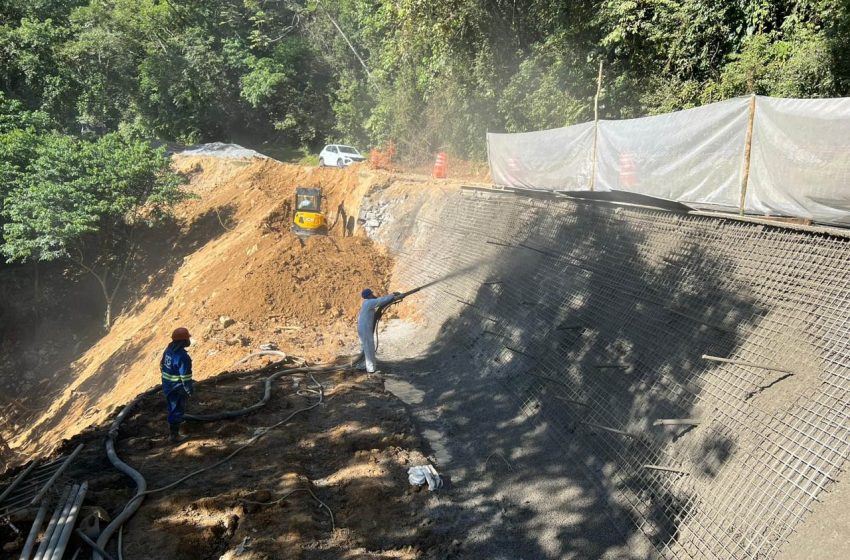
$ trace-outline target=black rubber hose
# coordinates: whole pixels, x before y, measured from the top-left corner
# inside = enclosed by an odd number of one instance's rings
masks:
[[[352,366],[349,364],[335,366],[320,366],[286,369],[273,374],[266,379],[263,397],[257,402],[243,409],[236,410],[204,415],[192,415],[188,414],[184,415],[184,420],[195,422],[209,422],[237,418],[241,417],[256,411],[265,406],[271,398],[272,383],[281,376],[302,373],[327,373],[347,369]]]
[[[160,388],[153,388],[137,396],[116,417],[109,431],[106,443],[106,450],[107,456],[113,466],[118,470],[132,478],[136,485],[136,492],[134,496],[121,512],[103,531],[98,538],[97,545],[104,549],[111,538],[112,534],[132,516],[141,504],[142,500],[136,498],[143,496],[147,489],[147,483],[141,473],[131,467],[119,458],[115,449],[115,441],[118,435],[120,426],[123,421],[142,399],[157,392]],[[94,560],[101,560],[102,556],[95,549]]]

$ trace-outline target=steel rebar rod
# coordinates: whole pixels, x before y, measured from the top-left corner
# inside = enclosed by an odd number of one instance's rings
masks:
[[[616,434],[623,435],[628,437],[637,439],[639,437],[637,435],[626,431],[617,429],[587,421],[582,421],[581,424],[589,426]]]
[[[74,529],[77,519],[88,489],[88,482],[83,482],[78,491],[71,508],[66,518],[60,522],[59,526],[54,533],[59,532],[59,537],[53,549],[52,556],[48,557],[48,560],[61,560]]]
[[[42,501],[42,502],[27,538],[20,556],[20,560],[29,560],[34,548],[37,537],[46,516],[48,505],[46,500]]]
[[[702,422],[698,419],[692,418],[684,418],[682,419],[659,419],[654,421],[653,424],[655,426],[698,426]]]
[[[741,360],[730,359],[707,355],[701,355],[702,359],[723,363],[725,363],[747,367],[751,367],[790,374],[793,376],[794,372],[786,369],[767,364],[759,364]]]
[[[31,478],[20,484],[18,488],[8,497],[6,502],[0,506],[0,511],[5,511],[7,515],[21,508],[21,506],[25,507],[35,505],[30,503],[32,499],[31,495],[45,483],[53,473],[48,473],[47,475],[36,478]]]
[[[659,471],[666,472],[670,472],[685,475],[691,475],[686,471],[669,467],[666,467],[658,465],[645,464],[640,468]]]
[[[40,502],[43,497],[52,486],[62,475],[81,451],[85,444],[80,444],[65,460],[62,464],[48,481],[30,502],[30,505],[34,505]]]
[[[34,557],[34,560],[41,560],[47,548],[48,543],[61,515],[62,510],[71,492],[71,486],[66,486],[61,498],[56,507],[46,528],[41,541]]]
[[[22,482],[16,490],[20,490],[30,486],[43,484],[45,482],[54,474],[56,466],[54,468],[42,471],[38,469],[29,476],[26,480]],[[16,495],[18,492],[14,492]]]
[[[539,253],[545,256],[552,258],[557,258],[557,256],[549,252],[530,246],[523,243],[518,243],[517,246]]]
[[[3,492],[0,496],[0,505],[6,499],[37,465],[38,461],[33,461],[17,476]]]

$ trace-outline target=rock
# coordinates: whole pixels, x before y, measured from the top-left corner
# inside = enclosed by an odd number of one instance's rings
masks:
[[[235,320],[227,316],[220,316],[219,319],[219,323],[220,323],[222,327],[226,328],[234,324],[235,324]]]
[[[251,501],[262,502],[267,502],[271,501],[272,497],[271,492],[267,490],[261,489],[253,493],[250,498]]]
[[[153,442],[147,438],[140,438],[132,438],[127,440],[127,445],[133,449],[144,450],[150,450],[153,446]]]
[[[236,530],[238,526],[239,521],[239,517],[235,514],[231,514],[227,519],[225,526],[225,530],[226,528],[225,534],[232,537]]]

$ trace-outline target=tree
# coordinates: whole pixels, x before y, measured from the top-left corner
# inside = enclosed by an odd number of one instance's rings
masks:
[[[104,326],[111,327],[115,299],[136,254],[138,228],[162,218],[173,204],[186,196],[179,188],[184,178],[170,171],[169,162],[162,150],[153,150],[148,144],[111,134],[92,142],[54,133],[46,137],[36,150],[35,157],[6,199],[3,210],[5,220],[2,252],[9,261],[49,261],[62,258],[70,260],[95,279],[101,289],[105,304]]]

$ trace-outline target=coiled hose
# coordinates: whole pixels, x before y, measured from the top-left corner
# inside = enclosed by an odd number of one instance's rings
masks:
[[[153,388],[141,394],[134,399],[117,415],[110,428],[106,444],[107,457],[115,468],[130,477],[136,485],[136,492],[116,518],[101,533],[96,543],[102,550],[106,548],[114,533],[135,514],[141,505],[146,495],[165,491],[193,477],[222,465],[246,448],[252,445],[269,431],[282,425],[298,414],[319,406],[324,400],[323,386],[313,377],[312,373],[327,373],[349,369],[362,357],[358,356],[355,360],[347,364],[328,366],[316,366],[287,369],[274,373],[266,379],[263,397],[256,403],[243,409],[206,415],[185,415],[186,420],[201,422],[208,422],[245,416],[263,407],[269,401],[271,394],[271,385],[275,380],[284,375],[303,373],[310,374],[311,381],[319,388],[309,390],[318,396],[318,400],[310,406],[295,411],[279,422],[260,431],[245,443],[223,459],[210,466],[195,471],[166,486],[148,491],[146,481],[140,473],[122,461],[115,451],[115,444],[121,424],[142,399],[159,391],[159,388]],[[93,560],[102,560],[102,555],[95,551],[93,555]],[[119,558],[123,555],[119,549]],[[280,362],[272,365],[280,365]]]

